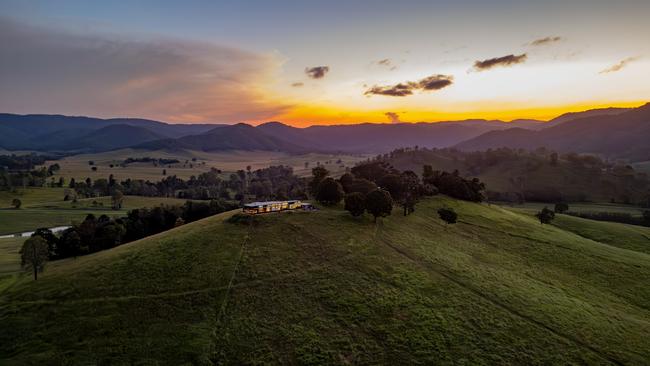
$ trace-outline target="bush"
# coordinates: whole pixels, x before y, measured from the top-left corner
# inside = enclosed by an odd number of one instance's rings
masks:
[[[437,211],[439,216],[441,220],[445,221],[446,225],[451,224],[455,224],[457,221],[457,213],[451,208],[442,208]]]
[[[564,213],[568,211],[569,209],[569,208],[568,204],[564,203],[556,203],[554,207],[555,214],[556,213]]]
[[[362,193],[356,192],[346,194],[345,199],[345,210],[350,211],[351,215],[356,217],[360,216],[364,213],[366,208],[365,205],[365,197]]]
[[[540,212],[536,214],[536,216],[540,221],[541,224],[549,224],[555,217],[555,213],[551,210],[546,207],[544,207]]]

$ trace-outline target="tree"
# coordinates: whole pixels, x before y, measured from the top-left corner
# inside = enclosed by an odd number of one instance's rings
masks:
[[[63,231],[59,240],[57,256],[61,258],[74,257],[76,258],[79,255],[88,253],[88,247],[82,247],[81,239],[76,229],[74,228],[70,228]]]
[[[312,196],[316,196],[318,191],[319,184],[329,175],[329,171],[323,167],[318,166],[312,169],[312,179],[309,184],[310,192]]]
[[[33,271],[34,276],[34,280],[37,280],[38,273],[43,271],[46,262],[48,258],[48,246],[46,240],[39,236],[33,236],[25,241],[20,252],[21,256],[21,266],[27,270]]]
[[[401,200],[404,188],[402,179],[400,175],[394,174],[387,174],[379,179],[378,184],[381,188],[387,190],[390,194],[393,199],[397,200]]]
[[[557,213],[564,213],[568,211],[569,209],[569,207],[567,203],[559,202],[561,203],[556,203],[554,207],[554,212]]]
[[[441,220],[445,221],[446,225],[451,224],[455,224],[457,221],[457,213],[451,208],[441,208],[437,210],[439,216]]]
[[[536,216],[540,221],[541,224],[549,224],[555,217],[555,213],[551,210],[546,207],[544,207],[540,212],[536,214]]]
[[[97,167],[96,166],[92,166],[91,169],[94,173],[95,172],[97,171]]]
[[[352,216],[356,217],[362,215],[365,211],[365,196],[361,193],[357,192],[353,192],[345,195],[345,210],[349,211]]]
[[[350,188],[355,179],[353,175],[349,173],[345,173],[340,177],[339,181],[343,188],[346,193],[350,193]]]
[[[12,201],[12,206],[16,209],[20,209],[21,205],[22,205],[22,201],[20,199],[16,198],[15,197]]]
[[[366,210],[374,216],[374,220],[376,223],[378,217],[385,217],[391,214],[393,202],[392,198],[389,192],[384,190],[378,189],[373,191],[366,195],[365,202]]]
[[[123,193],[119,190],[114,190],[111,196],[111,201],[112,207],[115,211],[116,210],[121,208],[123,203],[123,197],[124,197]]]
[[[39,228],[31,235],[32,237],[39,236],[45,240],[47,244],[48,248],[48,256],[50,260],[57,257],[59,241],[58,237],[48,228]]]
[[[321,203],[325,205],[334,205],[339,203],[342,199],[344,195],[342,185],[332,178],[325,178],[318,186],[317,190],[316,199]]]

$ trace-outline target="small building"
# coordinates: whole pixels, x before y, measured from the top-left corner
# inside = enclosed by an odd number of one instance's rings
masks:
[[[286,201],[269,201],[255,202],[244,204],[243,208],[243,212],[253,214],[263,213],[270,212],[276,212],[288,210],[305,209],[313,209],[312,205],[308,203],[304,203],[299,200],[288,200]],[[309,208],[305,208],[304,204],[309,206]]]

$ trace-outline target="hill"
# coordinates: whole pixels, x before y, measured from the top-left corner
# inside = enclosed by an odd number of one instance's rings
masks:
[[[615,108],[612,107],[608,108],[603,108],[593,109],[585,111],[579,112],[571,112],[563,114],[557,117],[552,119],[547,123],[547,127],[558,125],[569,121],[574,120],[590,117],[598,116],[617,115],[632,110],[632,108]]]
[[[213,129],[203,134],[187,136],[177,139],[167,139],[140,144],[135,146],[136,149],[144,149],[151,150],[166,149],[171,150],[186,149],[204,151],[249,150],[250,151],[257,150],[291,152],[295,153],[315,151],[305,146],[299,145],[287,140],[271,136],[252,126],[241,123],[236,125],[219,127]]]
[[[504,131],[491,131],[456,145],[458,149],[475,151],[501,147],[532,149],[543,147],[563,152],[571,152],[599,154],[607,157],[628,159],[632,161],[644,161],[650,159],[650,148],[647,143],[650,139],[650,103],[623,113],[598,115],[573,120],[569,123],[562,123],[537,131],[518,129],[508,129]]]
[[[375,226],[369,217],[357,221],[339,209],[257,216],[253,226],[223,222],[231,213],[215,216],[101,253],[52,263],[36,283],[27,276],[3,278],[0,288],[0,363],[138,364],[157,363],[180,364],[263,364],[435,364],[644,364],[650,357],[650,339],[648,331],[650,292],[643,279],[650,277],[650,255],[616,246],[614,237],[609,245],[557,227],[539,224],[531,215],[498,207],[461,202],[438,196],[421,202],[414,214],[405,217],[395,213]],[[446,227],[437,217],[436,208],[452,206],[459,214],[460,223]]]
[[[299,142],[305,146],[312,146],[322,150],[371,153],[384,152],[400,147],[409,146],[436,147],[445,147],[452,146],[462,141],[492,130],[500,130],[515,126],[523,126],[530,129],[536,123],[542,126],[542,122],[534,122],[530,120],[522,120],[511,124],[502,121],[472,120],[461,121],[426,123],[375,124],[367,123],[349,125],[315,126],[300,128],[293,127],[277,122],[271,122],[260,125],[256,127],[269,135],[279,138]]]
[[[152,136],[158,138],[175,138],[204,132],[214,128],[219,125],[194,124],[190,125],[175,125],[151,120],[126,118],[101,119],[97,118],[56,115],[28,115],[0,114],[0,147],[12,150],[35,150],[39,151],[58,150],[66,151],[72,150],[99,151],[103,148],[96,149],[98,142],[109,148],[113,146],[126,147],[125,143],[131,138],[128,134],[136,130],[125,130],[124,125],[139,129],[136,135],[143,135],[145,129]],[[93,131],[107,129],[109,130],[98,134],[105,139],[101,141],[84,138]],[[126,135],[110,133],[120,129],[124,129]],[[135,143],[140,143],[147,140],[134,139]]]
[[[507,148],[500,148],[487,151],[465,152],[454,149],[398,149],[378,157],[401,171],[410,169],[420,175],[424,165],[431,165],[434,170],[451,171],[458,170],[462,176],[476,177],[485,183],[491,200],[518,202],[522,201],[537,201],[554,203],[559,201],[580,202],[584,201],[599,202],[614,202],[647,206],[650,202],[650,181],[647,175],[628,166],[604,161],[594,156],[573,154],[555,154],[549,150],[543,149],[536,151],[519,151]]]

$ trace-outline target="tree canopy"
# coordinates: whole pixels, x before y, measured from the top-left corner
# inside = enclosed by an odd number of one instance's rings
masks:
[[[33,271],[35,281],[38,277],[38,273],[43,271],[48,258],[48,245],[45,239],[38,235],[29,238],[24,243],[20,252],[21,258],[21,265],[24,269]]]

